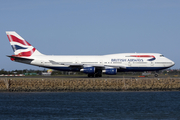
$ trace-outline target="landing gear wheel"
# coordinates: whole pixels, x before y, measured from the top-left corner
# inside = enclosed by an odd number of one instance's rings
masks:
[[[89,73],[88,76],[89,77],[91,77]]]
[[[94,74],[88,74],[88,77],[94,77]]]
[[[102,74],[95,74],[95,77],[102,77]]]
[[[158,74],[155,74],[154,77],[158,77]]]

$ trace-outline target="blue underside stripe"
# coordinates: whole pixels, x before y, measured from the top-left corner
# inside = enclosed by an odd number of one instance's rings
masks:
[[[170,67],[128,67],[123,71],[155,71],[169,68]]]
[[[153,59],[149,59],[148,61],[153,61],[157,58],[151,58]]]
[[[61,71],[80,71],[80,69],[79,68],[75,68],[65,67],[45,67],[48,68]]]
[[[135,71],[135,72],[142,71],[156,71],[169,68],[170,67],[128,67],[125,69],[117,69],[118,72],[122,72]],[[67,71],[73,71],[77,72],[78,71],[79,73],[80,69],[81,68],[77,68],[63,67],[47,67],[45,68],[55,69],[53,70]]]

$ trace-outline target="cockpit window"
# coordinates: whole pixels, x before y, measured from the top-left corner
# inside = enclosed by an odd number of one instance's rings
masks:
[[[164,55],[160,55],[160,57],[164,57]]]

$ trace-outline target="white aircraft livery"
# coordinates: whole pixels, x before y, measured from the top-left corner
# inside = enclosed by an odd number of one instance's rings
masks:
[[[118,72],[125,72],[132,71],[130,72],[147,71],[157,71],[171,67],[175,64],[175,63],[161,54],[155,53],[123,53],[119,54],[99,55],[93,55],[89,56],[81,55],[75,55],[71,56],[63,55],[59,56],[51,55],[45,55],[41,53],[24,39],[14,31],[6,31],[9,40],[14,52],[14,55],[9,56],[13,62],[14,61],[23,63],[51,69],[63,71],[75,71],[82,72],[88,74],[88,77],[102,77],[102,73],[109,75],[114,75]],[[157,76],[157,74],[154,75]]]

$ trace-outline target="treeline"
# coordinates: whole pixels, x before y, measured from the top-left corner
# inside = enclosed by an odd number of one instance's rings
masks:
[[[41,70],[33,70],[31,69],[27,70],[29,69],[19,70],[14,70],[8,71],[4,69],[1,69],[0,71],[0,75],[5,74],[3,75],[14,74],[19,74],[32,73],[36,73],[37,75],[41,75],[42,72],[47,72],[47,69]],[[162,70],[158,72],[159,74],[164,75],[180,75],[180,70],[178,69],[165,69],[167,70]],[[61,71],[53,70],[52,73],[52,75],[73,75],[77,74],[75,75],[81,75],[85,73],[77,72],[73,72]],[[116,73],[119,75],[142,75],[143,72],[118,72],[120,73]],[[153,71],[152,73],[154,73]]]
[[[0,71],[0,75],[5,74],[3,75],[8,75],[12,74],[10,75],[17,74],[23,74],[32,73],[36,73],[37,75],[41,75],[43,71],[44,72],[47,72],[47,69],[41,70],[33,70],[31,69],[27,70],[29,69],[19,70],[6,71],[5,69],[1,69]],[[77,72],[73,72],[61,71],[53,70],[51,75],[69,75],[76,74],[80,75],[84,73]]]
[[[161,74],[166,75],[180,75],[180,69],[166,69],[168,70],[164,70],[160,71]]]
[[[31,73],[35,73],[40,74],[45,71],[48,71],[46,70],[35,70],[29,69],[31,70],[26,69],[22,70],[17,70],[7,71],[3,69],[1,69],[0,72],[0,74],[5,74],[3,75],[12,74],[18,74]]]

